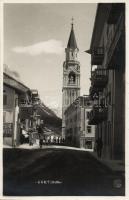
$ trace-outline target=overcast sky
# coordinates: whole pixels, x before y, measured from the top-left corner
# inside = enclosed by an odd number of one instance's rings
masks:
[[[39,4],[38,3],[30,4],[12,4],[4,4],[4,63],[9,66],[10,70],[18,72],[23,83],[32,89],[38,89],[40,97],[45,104],[51,108],[61,110],[62,102],[62,83],[63,67],[63,63],[65,59],[65,49],[67,45],[68,40],[71,28],[71,18],[74,17],[74,30],[77,43],[79,49],[79,53],[78,58],[80,62],[81,66],[81,95],[89,93],[90,79],[90,55],[89,55],[83,51],[89,49],[92,34],[96,11],[97,4],[77,3],[79,4],[74,3],[48,4],[43,3]]]

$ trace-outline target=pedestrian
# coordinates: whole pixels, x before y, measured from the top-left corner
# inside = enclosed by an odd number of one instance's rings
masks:
[[[57,139],[57,143],[59,144],[59,136]]]
[[[22,133],[23,128],[23,124],[21,122],[20,127],[20,143],[23,144],[24,142],[24,137]]]
[[[55,145],[56,143],[56,137],[54,135],[54,139],[53,140]]]
[[[43,142],[43,136],[41,135],[39,140],[40,150],[42,148]]]
[[[96,148],[98,157],[101,158],[103,145],[102,138],[100,136],[96,141]]]
[[[32,146],[33,146],[34,141],[33,140],[33,130],[31,128],[29,131],[29,145]]]
[[[42,148],[43,142],[43,130],[40,124],[38,127],[37,125],[37,130],[39,138],[39,144],[40,148]]]
[[[42,133],[42,128],[39,124],[39,126],[37,126],[37,131],[39,136],[39,138]]]

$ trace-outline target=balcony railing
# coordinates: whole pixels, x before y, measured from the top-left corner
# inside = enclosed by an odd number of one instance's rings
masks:
[[[91,74],[91,83],[92,87],[94,87],[100,89],[100,90],[105,87],[108,81],[108,79],[107,70],[103,69],[95,69]]]
[[[27,106],[29,105],[21,107],[20,106],[20,110],[19,115],[20,119],[30,119],[32,114],[33,114],[33,107],[31,106]]]
[[[99,95],[99,89],[92,86],[91,86],[89,90],[89,94],[91,98],[92,99],[93,99]]]
[[[20,99],[19,102],[19,107],[32,107],[32,102],[28,100],[24,99]]]
[[[39,97],[34,97],[36,98],[32,98],[32,102],[35,106],[36,103],[36,105],[40,103],[40,101]]]
[[[120,48],[115,48],[117,47],[119,43],[118,43],[122,35],[122,31],[124,30],[124,17],[122,14],[119,18],[119,20],[117,22],[116,27],[114,33],[112,37],[112,41],[110,38],[108,45],[107,46],[107,69],[115,69],[117,66],[118,65],[120,64],[118,60],[120,59],[117,52],[121,50]]]
[[[92,107],[94,108],[90,111],[89,115],[88,119],[89,117],[89,125],[96,125],[102,122],[103,120],[104,122],[107,118],[107,110],[108,112],[107,107],[95,106]]]
[[[91,65],[101,65],[103,61],[104,57],[104,48],[102,47],[98,47],[94,48],[94,50],[92,51],[91,58]]]

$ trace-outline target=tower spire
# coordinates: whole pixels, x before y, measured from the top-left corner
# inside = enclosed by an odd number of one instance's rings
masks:
[[[72,20],[71,27],[71,29],[70,36],[68,41],[67,48],[74,49],[72,50],[77,49],[77,45],[75,36],[73,26],[73,19],[74,21],[73,16],[71,20]]]
[[[74,23],[73,25],[74,18],[72,16],[71,22],[72,20],[71,27],[73,28]]]

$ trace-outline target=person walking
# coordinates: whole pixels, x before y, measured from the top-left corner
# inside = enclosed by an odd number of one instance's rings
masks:
[[[103,142],[101,137],[99,137],[96,141],[96,148],[98,157],[101,158],[103,145]]]
[[[31,127],[28,131],[29,139],[29,145],[32,146],[33,146],[33,129]]]
[[[58,136],[57,142],[59,145],[59,138]]]
[[[43,142],[43,136],[41,135],[39,140],[40,150],[42,148]]]
[[[37,130],[39,138],[39,144],[40,148],[42,148],[43,142],[43,131],[41,126],[40,124],[37,128]]]

